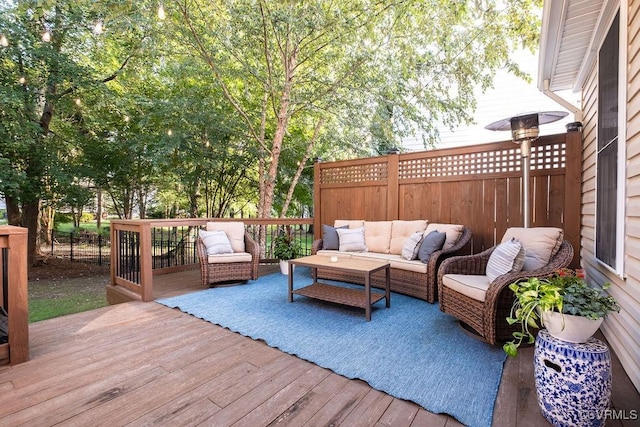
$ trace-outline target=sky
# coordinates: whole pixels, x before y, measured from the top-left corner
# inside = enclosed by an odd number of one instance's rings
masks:
[[[474,116],[476,124],[457,128],[451,131],[445,126],[440,127],[440,142],[435,148],[446,148],[508,140],[512,139],[509,131],[494,131],[486,130],[485,126],[496,121],[525,113],[547,111],[568,111],[537,89],[538,54],[532,54],[528,51],[522,51],[514,54],[514,59],[532,78],[531,83],[527,83],[523,80],[504,71],[500,71],[496,76],[494,87],[483,94],[479,90],[476,92],[477,108]],[[540,126],[540,136],[566,132],[565,124],[575,121],[571,113],[566,118],[560,121]],[[406,138],[401,145],[408,151],[424,151],[421,138]],[[565,99],[575,105],[579,104],[579,94],[569,93],[559,94]]]

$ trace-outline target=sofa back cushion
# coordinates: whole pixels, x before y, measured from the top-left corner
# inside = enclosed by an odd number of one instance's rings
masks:
[[[233,252],[245,252],[245,240],[244,242],[245,227],[243,222],[235,222],[207,222],[206,227],[206,231],[224,231],[229,239]]]
[[[524,248],[525,256],[524,266],[521,270],[530,271],[543,267],[548,264],[550,260],[558,251],[564,239],[563,229],[555,227],[534,227],[530,228],[516,227],[510,227],[505,233],[502,239],[502,243],[514,238],[520,242]]]
[[[392,221],[365,221],[364,227],[365,241],[368,252],[372,252],[386,254],[390,253],[390,246],[392,226]]]
[[[338,228],[346,226],[350,229],[363,227],[365,221],[363,220],[335,220],[334,225],[335,228]]]
[[[427,226],[427,220],[394,220],[392,223],[391,233],[390,250],[390,254],[402,255],[403,248],[408,238],[412,236],[413,233],[418,232],[424,232]]]
[[[463,225],[452,224],[434,223],[429,223],[426,228],[424,235],[426,236],[433,231],[437,231],[446,233],[446,237],[444,245],[441,250],[447,250],[452,248],[458,240],[463,230]]]

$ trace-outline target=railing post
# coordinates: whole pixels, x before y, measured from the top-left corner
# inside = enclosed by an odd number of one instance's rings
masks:
[[[1,271],[6,272],[6,277],[2,273],[2,280],[8,282],[8,292],[6,304],[8,315],[8,344],[0,344],[0,359],[5,358],[1,355],[8,353],[9,363],[13,365],[27,361],[29,357],[28,314],[27,265],[27,229],[13,226],[0,226],[0,249],[7,254],[2,259]],[[4,351],[8,347],[8,352]]]
[[[139,258],[140,266],[140,283],[142,290],[141,299],[146,302],[153,301],[153,276],[152,255],[151,228],[151,224],[147,222],[141,224],[140,231],[140,240],[139,244],[140,250]]]

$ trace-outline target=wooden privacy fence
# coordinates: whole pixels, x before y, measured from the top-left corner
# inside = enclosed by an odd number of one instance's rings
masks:
[[[469,225],[473,232],[473,240],[464,251],[476,253],[497,244],[508,227],[523,226],[522,197],[522,164],[519,146],[511,141],[462,147],[383,156],[371,158],[315,164],[314,193],[314,226],[316,238],[321,237],[321,224],[332,224],[337,219],[362,219],[372,221],[426,219],[431,222]],[[541,137],[532,144],[530,182],[531,227],[554,226],[563,228],[576,253],[572,266],[578,267],[580,242],[581,132],[570,132],[563,134]]]

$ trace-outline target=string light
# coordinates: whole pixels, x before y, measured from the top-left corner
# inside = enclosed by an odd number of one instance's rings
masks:
[[[42,35],[42,41],[45,42],[50,42],[51,40],[51,34],[47,29]]]
[[[75,104],[78,106],[82,105],[80,104],[82,103],[80,98],[76,98],[75,100]]]
[[[26,78],[23,76],[21,76],[19,80],[19,83],[23,85],[26,83]]]
[[[103,25],[102,21],[97,21],[94,26],[93,32],[97,35],[101,34],[103,30]]]
[[[167,135],[170,136],[172,135],[172,131],[170,128],[167,132]]]
[[[163,5],[161,4],[160,3],[158,9],[157,13],[158,17],[160,20],[164,20],[166,17],[166,16]]]
[[[7,37],[5,35],[1,35],[0,38],[0,46],[5,47],[7,47],[9,44]]]
[[[125,115],[124,117],[124,121],[127,123],[128,123],[130,119],[129,116]]]

